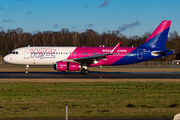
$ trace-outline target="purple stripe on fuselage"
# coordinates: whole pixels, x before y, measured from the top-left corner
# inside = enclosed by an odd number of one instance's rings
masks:
[[[91,56],[99,54],[106,54],[110,53],[113,49],[115,47],[77,47],[71,54],[67,59],[71,59],[85,57]],[[110,65],[122,58],[130,53],[135,49],[137,48],[135,47],[119,47],[116,53],[117,54],[112,55],[108,55],[106,59],[106,60],[101,59],[99,60],[102,64],[103,65]]]

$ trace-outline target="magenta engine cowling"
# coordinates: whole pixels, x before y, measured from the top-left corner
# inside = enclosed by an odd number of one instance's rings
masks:
[[[79,63],[71,62],[60,61],[58,62],[54,65],[54,69],[58,71],[77,71],[81,68],[80,67]]]

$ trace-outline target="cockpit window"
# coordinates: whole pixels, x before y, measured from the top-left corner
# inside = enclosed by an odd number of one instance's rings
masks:
[[[18,54],[18,51],[13,51],[9,54]]]
[[[13,51],[9,54],[15,54],[15,51]]]

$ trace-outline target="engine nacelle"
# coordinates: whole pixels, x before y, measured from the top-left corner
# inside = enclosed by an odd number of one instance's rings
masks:
[[[81,68],[79,64],[80,63],[71,62],[60,61],[56,62],[56,64],[54,65],[54,69],[58,71],[77,71]]]

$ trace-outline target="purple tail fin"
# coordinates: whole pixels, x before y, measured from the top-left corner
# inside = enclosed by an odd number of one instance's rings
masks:
[[[172,21],[162,21],[160,24],[154,31],[150,36],[140,47],[144,47],[155,48],[165,48],[166,43],[169,30],[171,22]]]

